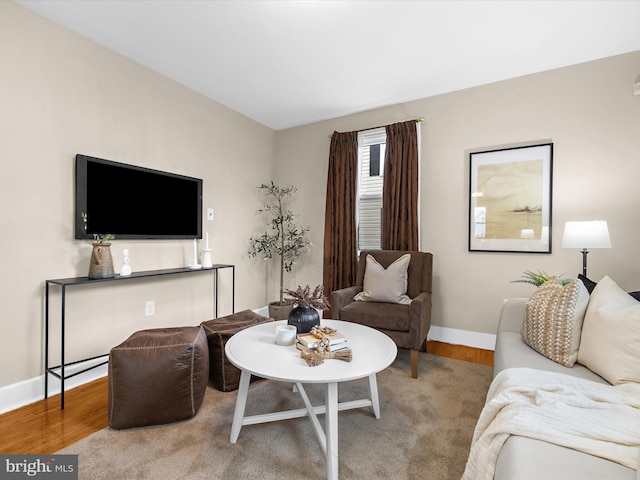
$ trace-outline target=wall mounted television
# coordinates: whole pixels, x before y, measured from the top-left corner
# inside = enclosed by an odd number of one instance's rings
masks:
[[[75,169],[75,239],[94,239],[93,234],[114,234],[117,239],[185,239],[202,238],[202,200],[203,180],[195,178],[88,156],[77,153]],[[81,213],[87,213],[86,229]]]

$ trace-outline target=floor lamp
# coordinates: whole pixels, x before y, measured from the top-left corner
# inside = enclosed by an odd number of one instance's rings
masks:
[[[567,248],[580,248],[583,256],[583,275],[587,277],[587,255],[589,252],[589,248],[612,248],[606,221],[568,221],[565,225],[562,243],[562,247]]]

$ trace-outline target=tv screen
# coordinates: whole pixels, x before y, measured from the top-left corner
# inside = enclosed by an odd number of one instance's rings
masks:
[[[78,154],[76,158],[75,213],[75,239],[93,239],[95,234],[114,234],[117,239],[183,239],[202,238],[202,180],[181,175],[145,168]],[[86,225],[82,218],[82,213],[86,214]]]

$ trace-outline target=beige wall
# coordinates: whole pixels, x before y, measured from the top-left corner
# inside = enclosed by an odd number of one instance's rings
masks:
[[[579,252],[560,248],[563,223],[568,220],[607,219],[615,248],[589,254],[590,276],[596,280],[608,273],[626,290],[640,290],[640,261],[635,254],[635,240],[640,234],[640,191],[635,187],[640,174],[640,97],[631,96],[631,86],[640,72],[640,52],[429,98],[276,133],[10,2],[0,2],[0,106],[1,157],[0,162],[0,256],[3,274],[0,280],[0,388],[43,374],[44,279],[86,275],[91,245],[73,238],[73,160],[76,152],[204,178],[204,206],[215,208],[215,222],[205,222],[216,262],[236,264],[236,309],[262,307],[278,293],[271,264],[247,258],[248,237],[261,229],[256,212],[260,204],[255,186],[272,178],[299,187],[293,207],[311,227],[312,253],[301,258],[284,286],[321,283],[324,208],[329,132],[350,131],[425,116],[422,126],[422,248],[435,254],[433,325],[493,334],[502,298],[529,295],[533,287],[509,283],[528,268],[575,276],[582,266]],[[553,255],[467,252],[468,186],[468,151],[531,141],[554,141],[553,236]],[[67,296],[69,360],[102,353],[140,328],[198,323],[211,315],[211,275],[200,273],[181,277],[70,288]],[[123,248],[129,248],[134,271],[184,266],[193,247],[190,241],[116,241],[112,247],[118,272]],[[229,312],[229,278],[221,273],[221,315]],[[144,301],[156,300],[156,317],[144,317]],[[52,310],[58,313],[59,295],[54,296]]]
[[[204,178],[204,206],[215,208],[215,221],[203,224],[209,233],[214,262],[236,264],[236,309],[261,307],[266,304],[265,263],[247,258],[248,237],[254,232],[259,199],[255,186],[272,178],[275,132],[12,3],[0,1],[0,156],[0,256],[3,274],[0,278],[0,387],[43,375],[44,280],[87,275],[91,242],[73,240],[74,190],[74,154],[79,153]],[[177,277],[67,288],[68,361],[102,353],[142,327],[196,324],[212,316],[212,275],[206,272]],[[123,248],[129,248],[133,270],[140,271],[184,266],[192,252],[192,241],[114,241],[112,248],[116,272],[120,270]],[[220,272],[220,314],[230,313],[231,272]],[[144,301],[156,300],[156,316],[144,318]],[[52,310],[59,320],[59,288],[55,289]],[[117,195],[117,184],[106,194]]]
[[[422,125],[421,203],[422,249],[434,253],[434,292],[432,325],[491,334],[495,333],[500,306],[503,298],[529,296],[534,289],[529,285],[509,283],[525,270],[538,270],[574,277],[581,272],[582,258],[579,251],[560,248],[564,222],[570,220],[605,219],[608,223],[614,249],[592,251],[589,255],[589,276],[597,281],[606,273],[627,290],[640,290],[640,262],[636,246],[640,233],[640,190],[636,187],[640,174],[640,97],[631,96],[632,85],[640,73],[640,51],[629,54],[415,101],[279,132],[276,150],[277,170],[282,179],[297,184],[305,194],[298,207],[311,222],[317,244],[310,267],[301,282],[319,282],[321,276],[324,193],[330,132],[361,129],[424,116],[426,120]],[[554,142],[552,254],[468,253],[468,152],[531,142]]]

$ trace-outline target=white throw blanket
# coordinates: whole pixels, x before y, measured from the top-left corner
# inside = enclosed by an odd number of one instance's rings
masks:
[[[493,381],[487,395],[487,400],[475,429],[470,453],[462,480],[492,480],[498,455],[504,443],[510,435],[518,435],[541,440],[605,458],[637,470],[640,444],[640,384],[630,383],[617,386],[606,385],[562,374],[525,368],[512,368],[500,372]]]

